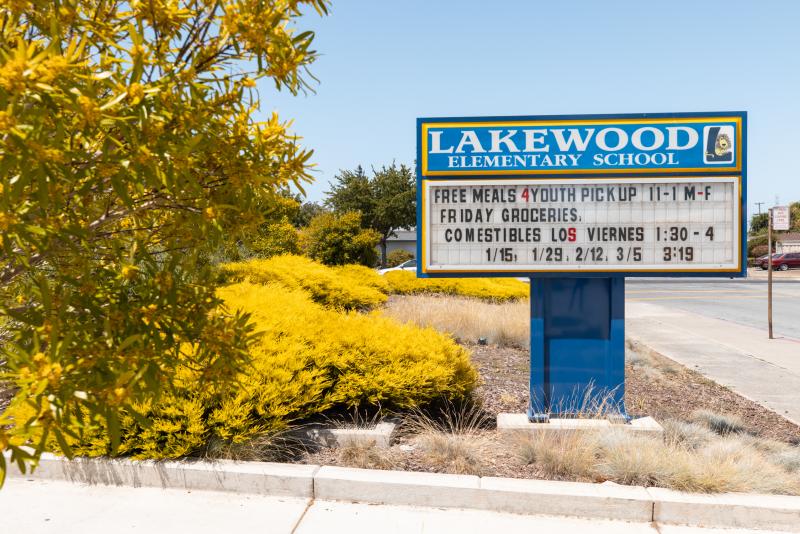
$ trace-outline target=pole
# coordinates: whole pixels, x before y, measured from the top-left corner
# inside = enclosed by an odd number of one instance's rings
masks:
[[[772,220],[773,210],[769,208],[768,213],[768,323],[769,339],[773,339],[772,303],[772,270],[773,272],[772,263]]]

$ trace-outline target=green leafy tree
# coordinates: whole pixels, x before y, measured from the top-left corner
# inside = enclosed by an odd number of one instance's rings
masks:
[[[373,229],[380,235],[379,245],[381,250],[381,265],[385,266],[387,261],[386,248],[388,238],[395,234],[396,229],[409,228],[416,225],[416,185],[412,171],[404,165],[397,166],[394,162],[391,166],[384,166],[379,170],[373,170],[373,175],[370,179],[359,165],[354,171],[342,171],[336,177],[326,202],[336,212],[358,211],[362,213],[362,219],[365,227]]]
[[[755,235],[767,232],[769,219],[768,218],[768,213],[755,214],[751,219],[750,226],[750,234]]]
[[[292,220],[293,224],[298,228],[302,228],[308,226],[311,220],[315,217],[330,210],[318,203],[308,201],[301,204],[296,215]]]
[[[295,94],[306,86],[303,74],[317,55],[310,47],[314,34],[295,31],[295,20],[305,6],[325,14],[326,0],[131,0],[126,2],[95,0],[28,1],[2,0],[0,4],[0,243],[0,381],[15,391],[9,410],[0,415],[0,444],[22,468],[54,440],[69,455],[67,430],[90,419],[102,419],[116,444],[121,415],[137,417],[136,408],[182,386],[172,371],[180,364],[199,370],[210,389],[226,383],[245,358],[250,335],[246,317],[222,309],[209,267],[200,260],[204,249],[219,245],[226,235],[261,224],[265,210],[280,189],[307,181],[310,152],[302,149],[275,113],[262,123],[251,116],[259,107],[256,79],[263,78]],[[34,416],[18,421],[8,415],[23,404]],[[0,453],[0,475],[5,474],[5,457]]]
[[[312,219],[308,227],[301,231],[300,244],[301,248],[306,255],[322,263],[329,265],[361,264],[372,268],[377,262],[376,246],[380,238],[379,234],[371,229],[364,229],[362,225],[361,214],[357,212],[347,212],[342,214],[324,213]]]
[[[394,267],[399,265],[414,258],[414,254],[402,249],[397,249],[388,254],[386,266],[390,267]]]
[[[255,238],[250,241],[249,247],[253,255],[264,258],[285,254],[299,254],[300,250],[299,243],[299,234],[297,229],[286,218],[281,221],[269,224],[259,230]]]
[[[790,231],[795,232],[800,232],[800,201],[790,203]]]
[[[297,242],[297,231],[289,232],[286,223],[297,218],[300,211],[300,196],[292,193],[289,189],[285,187],[267,195],[260,200],[258,209],[262,218],[260,223],[254,228],[250,225],[244,225],[227,233],[223,242],[219,247],[208,255],[208,261],[215,265],[235,261],[240,261],[255,257],[268,257],[283,253],[296,253],[298,249]]]
[[[754,258],[766,254],[768,249],[768,239],[767,235],[763,234],[748,239],[747,244],[747,257]],[[775,246],[773,242],[773,248]]]

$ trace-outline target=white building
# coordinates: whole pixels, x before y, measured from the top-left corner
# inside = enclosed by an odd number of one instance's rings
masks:
[[[416,256],[416,229],[412,229],[408,230],[399,230],[395,231],[395,235],[391,236],[387,239],[387,255],[396,250],[404,250]]]
[[[776,242],[775,249],[776,253],[787,253],[800,252],[800,233],[796,232],[792,232],[784,234],[778,235],[775,237]]]

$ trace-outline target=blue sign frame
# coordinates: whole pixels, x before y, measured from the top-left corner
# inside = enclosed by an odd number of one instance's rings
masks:
[[[747,217],[747,112],[725,112],[617,114],[580,115],[417,118],[417,241],[417,277],[522,277],[553,278],[576,277],[583,278],[606,277],[745,277],[747,273],[746,257]],[[535,271],[447,272],[423,272],[423,183],[480,177],[487,179],[527,178],[533,180],[556,176],[560,178],[609,178],[609,174],[621,178],[679,176],[696,177],[740,176],[740,253],[738,270],[691,272],[689,268],[679,271],[611,271],[549,272]],[[731,159],[714,161],[711,153],[704,157],[708,128],[715,127],[734,132]],[[624,141],[645,154],[659,146],[667,153],[680,153],[681,157],[663,161],[633,161],[603,160],[604,155],[620,151]],[[585,164],[571,165],[576,159],[576,143],[585,143],[583,152],[593,163],[602,158],[599,164],[589,166]],[[584,129],[584,135],[570,138],[564,131],[565,125]],[[692,130],[699,139],[699,146],[692,145],[692,152],[680,148],[690,140]],[[546,137],[553,138],[546,153],[552,157],[547,160],[531,156],[544,155]],[[436,158],[431,157],[423,148],[436,149]],[[590,128],[594,133],[604,129],[603,136],[588,136]],[[431,147],[427,140],[432,129],[435,133],[431,138]],[[535,151],[522,154],[525,148]],[[444,163],[455,165],[446,169]]]

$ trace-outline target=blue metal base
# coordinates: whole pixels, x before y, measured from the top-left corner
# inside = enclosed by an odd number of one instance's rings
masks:
[[[531,361],[529,419],[533,422],[546,421],[549,416],[568,417],[602,415],[621,415],[628,419],[624,403],[624,278],[617,277],[597,278],[531,278]]]

